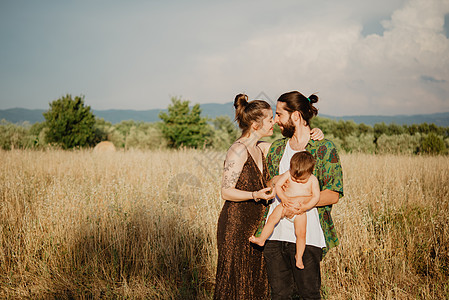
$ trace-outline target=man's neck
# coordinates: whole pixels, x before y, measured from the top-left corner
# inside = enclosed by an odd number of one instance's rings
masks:
[[[310,139],[310,128],[307,126],[297,126],[295,132],[293,136],[289,141],[291,149],[297,151],[305,150],[306,147]]]

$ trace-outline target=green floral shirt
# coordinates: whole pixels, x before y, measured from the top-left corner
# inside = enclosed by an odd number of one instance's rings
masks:
[[[320,141],[310,140],[305,149],[316,158],[316,163],[313,174],[318,178],[321,191],[326,189],[334,191],[339,193],[339,198],[343,197],[343,175],[339,157],[335,145],[330,140],[324,139]],[[331,216],[332,205],[317,207],[321,226],[325,237],[326,247],[323,251],[323,257],[331,247],[336,247],[339,243],[337,235]],[[279,165],[289,138],[284,138],[273,142],[270,148],[267,157],[268,168],[270,179],[279,174]],[[264,220],[260,225],[255,236],[259,236],[262,229],[265,223],[266,217],[268,214],[269,207],[267,207]]]

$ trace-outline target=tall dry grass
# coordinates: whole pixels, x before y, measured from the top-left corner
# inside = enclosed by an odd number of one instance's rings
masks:
[[[335,207],[333,214],[342,244],[326,257],[323,265],[325,293],[331,299],[449,299],[449,160],[447,156],[432,157],[387,155],[383,156],[354,154],[342,156],[345,184],[345,197]]]
[[[18,151],[0,152],[0,298],[92,298],[209,299],[213,290],[216,255],[215,233],[217,220],[222,204],[219,194],[219,186],[223,153],[190,150],[141,152],[137,151],[97,154],[87,151]],[[449,228],[449,161],[447,157],[379,156],[353,154],[342,156],[345,179],[345,196],[334,208],[333,215],[342,244],[329,253],[323,261],[323,296],[329,299],[436,299],[449,298]]]

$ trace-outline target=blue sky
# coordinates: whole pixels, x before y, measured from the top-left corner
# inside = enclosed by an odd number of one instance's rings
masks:
[[[321,113],[330,115],[411,114],[449,112],[449,0],[390,0],[368,1],[353,0],[281,1],[85,1],[43,1],[0,0],[0,109],[18,107],[47,109],[50,102],[66,94],[85,95],[85,103],[95,109],[132,109],[141,110],[167,107],[171,96],[179,96],[194,103],[224,103],[232,101],[235,95],[242,92],[250,97],[275,100],[283,92],[298,90],[307,95],[317,92],[320,97],[318,105]]]

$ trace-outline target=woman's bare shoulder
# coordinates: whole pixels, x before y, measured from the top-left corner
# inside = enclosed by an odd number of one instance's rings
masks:
[[[226,155],[226,160],[232,160],[245,161],[247,158],[247,149],[245,145],[241,143],[237,142],[234,142],[229,148]]]

